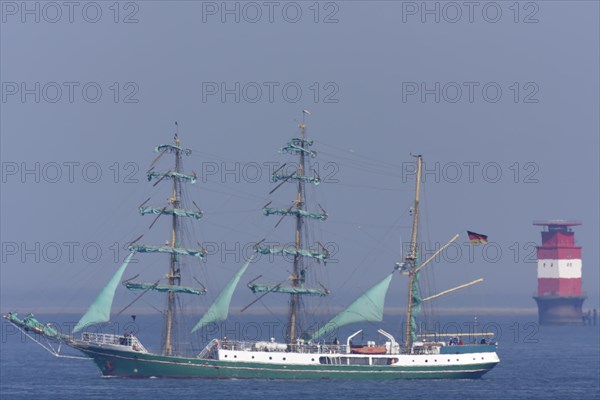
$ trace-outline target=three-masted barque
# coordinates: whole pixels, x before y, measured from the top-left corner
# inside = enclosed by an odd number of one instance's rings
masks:
[[[297,168],[291,173],[275,171],[272,177],[278,187],[286,183],[294,183],[296,195],[288,208],[263,207],[263,214],[294,219],[295,227],[293,246],[272,246],[258,242],[254,247],[255,254],[282,255],[293,261],[288,284],[263,284],[252,280],[247,286],[261,297],[268,293],[278,293],[288,296],[289,304],[287,336],[281,340],[246,341],[213,338],[198,355],[180,355],[172,339],[177,313],[177,296],[202,295],[207,291],[204,287],[182,285],[182,257],[205,258],[205,249],[184,246],[180,239],[181,219],[200,220],[204,213],[198,208],[189,208],[183,202],[183,186],[196,182],[196,175],[182,171],[182,157],[190,155],[192,150],[182,147],[177,134],[173,143],[156,147],[159,157],[169,154],[174,156],[174,166],[166,172],[154,172],[154,164],[148,172],[148,179],[158,182],[172,181],[172,193],[165,206],[140,205],[139,212],[143,215],[169,216],[172,220],[169,240],[161,246],[136,243],[139,239],[129,245],[130,253],[69,335],[63,334],[49,324],[42,324],[31,314],[21,319],[16,313],[9,313],[5,318],[41,344],[42,337],[50,343],[65,344],[91,358],[104,376],[147,378],[152,377],[321,379],[402,379],[479,378],[498,364],[497,345],[484,334],[474,334],[460,346],[455,338],[432,334],[419,336],[416,331],[416,318],[422,303],[459,288],[450,289],[440,294],[422,298],[419,290],[419,272],[441,251],[459,236],[454,238],[431,257],[420,264],[417,246],[422,156],[416,156],[417,169],[415,197],[412,209],[413,223],[409,253],[383,279],[366,291],[328,323],[311,332],[303,332],[297,319],[305,296],[326,296],[330,292],[322,285],[313,288],[306,283],[311,263],[326,263],[330,254],[322,244],[306,242],[305,225],[312,221],[319,223],[329,217],[324,210],[308,209],[305,187],[321,183],[318,175],[310,175],[306,168],[306,160],[317,156],[307,135],[305,120],[299,125],[300,134],[285,145],[280,152],[298,157]],[[132,334],[104,334],[86,330],[90,326],[109,321],[113,299],[120,282],[130,290],[163,293],[166,297],[161,345],[160,351],[150,351]],[[391,334],[379,328],[383,342],[357,345],[351,341],[363,331],[358,331],[341,341],[324,339],[341,327],[350,324],[382,321],[386,295],[393,277],[399,275],[408,276],[408,304],[403,344]],[[122,281],[124,273],[135,253],[159,253],[168,255],[167,272],[163,282],[135,282],[132,278]],[[242,276],[255,259],[254,255],[244,263],[193,328],[192,332],[227,318],[231,298]],[[60,350],[50,346],[55,355],[61,356]],[[459,287],[467,286],[480,280]]]

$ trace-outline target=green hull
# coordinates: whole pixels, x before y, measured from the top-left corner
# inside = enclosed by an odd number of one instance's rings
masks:
[[[414,367],[390,366],[328,365],[289,365],[241,362],[166,356],[145,353],[145,354],[120,351],[102,348],[76,348],[94,360],[104,376],[138,378],[222,378],[263,379],[367,379],[378,380],[401,379],[474,379],[479,378],[494,367],[496,363],[450,366]]]

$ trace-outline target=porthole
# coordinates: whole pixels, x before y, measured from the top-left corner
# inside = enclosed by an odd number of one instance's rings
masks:
[[[256,357],[254,356],[250,357],[253,359]]]
[[[237,358],[237,355],[234,355],[234,358]]]
[[[269,357],[269,360],[272,360],[272,357]]]
[[[286,357],[283,357],[283,361],[287,360],[286,359]]]
[[[312,357],[311,361],[315,361],[314,357],[313,359]]]
[[[449,362],[452,360],[448,359],[448,363]]]
[[[425,361],[426,362],[428,362],[427,358]]]
[[[223,356],[226,358],[229,356],[225,355]]]

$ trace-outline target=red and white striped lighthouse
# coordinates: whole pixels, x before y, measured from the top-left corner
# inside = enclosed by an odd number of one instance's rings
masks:
[[[571,227],[581,225],[580,221],[548,220],[546,221],[534,221],[534,225],[547,227],[542,233],[542,245],[537,247],[537,265],[538,287],[537,294],[534,298],[538,305],[539,320],[540,324],[582,324],[582,305],[585,298],[582,292],[582,270],[581,247],[575,245],[575,237]]]

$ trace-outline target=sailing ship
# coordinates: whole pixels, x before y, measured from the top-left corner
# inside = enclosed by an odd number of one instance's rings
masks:
[[[317,153],[311,149],[314,142],[306,137],[306,126],[304,118],[299,125],[300,134],[290,140],[280,151],[298,157],[297,166],[292,173],[283,173],[280,168],[271,176],[276,185],[272,192],[286,183],[294,183],[296,197],[288,208],[263,207],[263,213],[280,217],[277,226],[284,219],[291,219],[295,226],[293,246],[272,246],[260,241],[254,247],[254,255],[246,261],[191,330],[195,332],[210,324],[227,319],[232,296],[243,274],[259,254],[287,256],[293,261],[289,284],[263,284],[254,279],[248,285],[249,289],[260,296],[256,301],[271,292],[289,296],[288,328],[284,340],[279,342],[274,339],[253,341],[213,338],[197,355],[182,355],[173,339],[180,296],[205,294],[207,288],[182,285],[183,257],[202,259],[207,255],[205,249],[182,246],[182,219],[200,220],[204,213],[192,202],[196,209],[185,208],[183,192],[184,184],[194,184],[197,175],[182,171],[182,157],[190,155],[192,151],[181,146],[178,134],[172,144],[159,145],[155,149],[159,154],[148,173],[148,178],[156,183],[172,180],[172,193],[166,206],[147,206],[148,200],[139,207],[141,215],[156,215],[154,222],[163,214],[171,217],[170,240],[163,246],[139,244],[137,239],[128,246],[131,252],[76,325],[70,335],[63,334],[50,324],[42,324],[31,314],[21,319],[14,311],[4,317],[38,343],[58,357],[69,357],[60,352],[62,343],[77,350],[93,360],[104,376],[145,378],[152,377],[316,379],[404,379],[479,378],[498,364],[497,346],[486,333],[445,336],[434,334],[418,335],[416,321],[422,303],[481,281],[475,281],[422,299],[419,289],[419,275],[422,269],[452,242],[457,239],[458,235],[421,264],[417,249],[422,156],[416,156],[417,172],[410,249],[403,262],[397,263],[383,279],[366,291],[328,323],[312,331],[306,331],[299,320],[305,296],[326,296],[330,291],[321,284],[317,287],[309,286],[308,276],[314,263],[326,263],[330,255],[324,245],[307,243],[306,225],[310,220],[323,221],[328,217],[326,210],[312,211],[307,207],[306,186],[320,184],[319,174],[310,175],[307,169],[307,159],[316,157]],[[98,333],[87,328],[110,320],[113,299],[120,282],[129,290],[141,290],[143,294],[155,291],[167,296],[160,352],[148,350],[135,335]],[[377,330],[385,340],[380,344],[370,341],[361,346],[352,342],[363,330],[356,331],[342,342],[322,339],[332,335],[340,327],[361,322],[379,322],[383,320],[384,303],[392,278],[398,275],[408,276],[408,301],[404,343],[398,342],[394,336],[382,329]],[[124,273],[135,253],[160,253],[168,255],[169,261],[165,284],[136,282],[132,278],[122,281]],[[166,154],[174,155],[174,167],[166,172],[154,172],[156,160]],[[467,344],[462,344],[462,336],[472,336]]]

